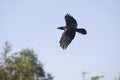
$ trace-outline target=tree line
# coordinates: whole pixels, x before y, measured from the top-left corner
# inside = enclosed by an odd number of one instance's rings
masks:
[[[4,46],[3,47],[3,51],[1,51],[0,56],[0,80],[53,80],[54,78],[51,73],[47,73],[44,69],[42,64],[38,59],[33,50],[29,49],[22,49],[21,51],[13,53],[11,53],[12,47],[10,43],[9,42],[5,42]],[[105,75],[99,76],[93,76],[89,79],[87,79],[85,78],[86,72],[82,72],[82,80],[100,80],[105,77],[103,76]],[[120,80],[120,73],[119,76],[114,79],[116,80]]]

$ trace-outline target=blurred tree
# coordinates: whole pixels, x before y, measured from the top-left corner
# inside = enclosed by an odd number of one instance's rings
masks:
[[[120,80],[120,72],[119,75],[118,80]]]
[[[99,80],[104,77],[103,75],[101,76],[95,76],[91,77],[91,80]]]
[[[43,68],[43,66],[40,61],[38,61],[37,57],[35,55],[33,50],[25,49],[24,49],[19,52],[13,54],[9,54],[9,53],[11,50],[11,44],[10,46],[9,42],[5,42],[5,45],[3,49],[3,52],[1,52],[2,58],[0,62],[0,80],[53,80],[53,78],[51,74],[50,73],[46,73]]]
[[[119,75],[114,79],[116,80],[120,80],[120,72]]]
[[[95,76],[90,79],[92,80],[99,80],[99,76]]]

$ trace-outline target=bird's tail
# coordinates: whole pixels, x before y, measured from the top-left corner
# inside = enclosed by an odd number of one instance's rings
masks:
[[[81,29],[76,29],[76,31],[84,35],[88,34],[87,33],[87,31],[83,28],[79,28]]]

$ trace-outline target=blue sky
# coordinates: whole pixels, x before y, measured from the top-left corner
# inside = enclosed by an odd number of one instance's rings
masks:
[[[60,1],[54,0],[0,0],[0,50],[2,50],[3,45],[5,41],[9,41],[13,46],[13,52],[19,51],[24,48],[27,48],[34,49],[35,53],[37,54],[39,59],[43,64],[46,71],[52,73],[54,77],[55,76],[54,80],[81,80],[82,78],[81,72],[86,70],[87,74],[86,77],[88,80],[92,76],[98,75],[102,75],[106,76],[101,80],[114,80],[116,76],[120,73],[120,18],[120,1],[118,0],[58,0]],[[75,38],[69,46],[67,50],[62,50],[59,46],[59,40],[62,34],[62,31],[55,29],[60,26],[65,25],[64,16],[66,13],[70,13],[71,15],[75,17],[78,23],[78,27],[82,27],[86,29],[88,33],[86,36],[77,33]]]

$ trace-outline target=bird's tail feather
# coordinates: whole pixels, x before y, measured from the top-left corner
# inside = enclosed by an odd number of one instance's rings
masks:
[[[87,32],[84,28],[79,28],[81,29],[76,29],[76,31],[84,35],[88,33]]]

